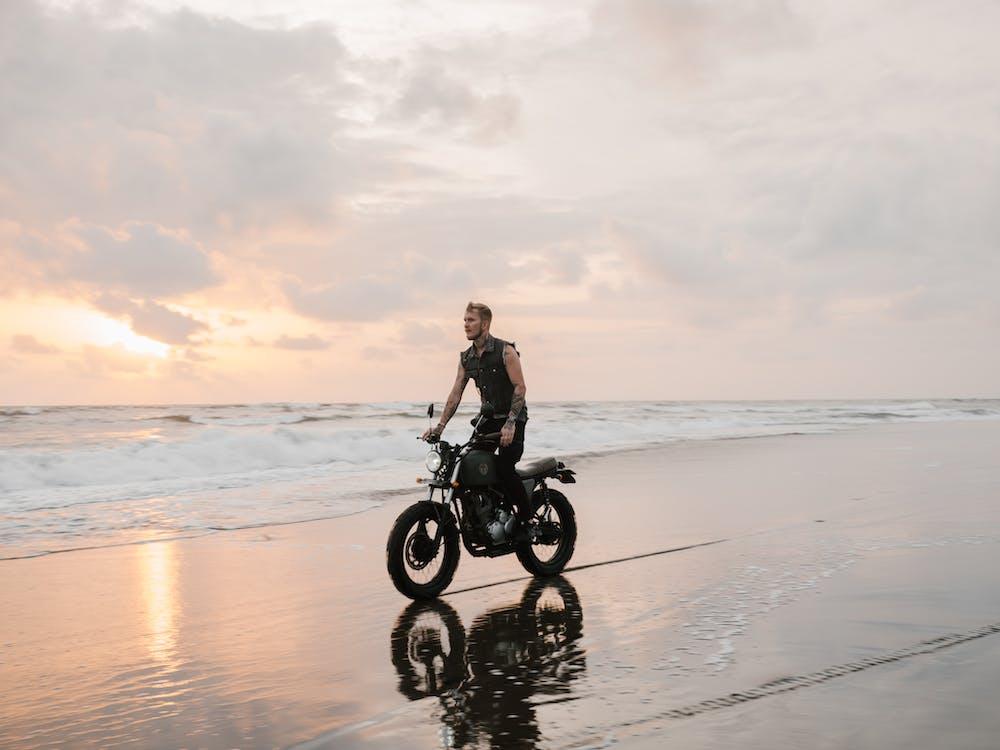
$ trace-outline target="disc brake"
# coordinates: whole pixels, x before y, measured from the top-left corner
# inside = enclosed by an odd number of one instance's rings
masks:
[[[406,557],[408,565],[415,570],[420,570],[427,566],[437,555],[440,542],[440,527],[435,540],[432,540],[427,532],[425,519],[421,519],[415,531],[406,542]]]

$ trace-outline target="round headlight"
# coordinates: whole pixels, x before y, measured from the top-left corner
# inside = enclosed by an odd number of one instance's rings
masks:
[[[442,462],[441,454],[435,450],[431,450],[426,457],[426,466],[429,471],[433,473],[437,472],[441,466]]]

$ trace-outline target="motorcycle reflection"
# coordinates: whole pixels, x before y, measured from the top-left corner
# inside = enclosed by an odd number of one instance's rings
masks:
[[[565,578],[536,578],[527,585],[519,604],[492,610],[476,618],[467,634],[456,611],[441,600],[415,601],[400,614],[391,638],[392,661],[399,677],[399,691],[411,701],[436,695],[442,703],[446,745],[457,748],[482,745],[499,748],[534,748],[541,738],[534,709],[539,703],[556,702],[571,692],[571,683],[586,670],[585,654],[577,643],[582,634],[582,611],[576,591]],[[535,696],[557,696],[541,701]]]

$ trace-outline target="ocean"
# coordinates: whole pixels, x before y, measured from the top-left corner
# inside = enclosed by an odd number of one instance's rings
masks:
[[[0,559],[27,557],[78,549],[183,537],[347,515],[373,509],[402,493],[419,491],[414,478],[427,474],[422,461],[428,447],[415,439],[428,425],[425,403],[292,403],[201,405],[0,407]],[[936,400],[680,402],[566,402],[530,403],[525,459],[554,455],[563,458],[645,448],[681,441],[824,433],[890,422],[1000,419],[1000,399]],[[475,406],[465,405],[452,420],[443,438],[453,442],[467,439]]]

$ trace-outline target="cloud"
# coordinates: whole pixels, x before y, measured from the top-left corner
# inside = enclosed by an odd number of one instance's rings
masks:
[[[119,343],[109,347],[102,347],[88,344],[83,347],[80,360],[75,361],[74,366],[80,374],[89,377],[106,377],[120,375],[136,375],[142,373],[148,374],[152,372],[155,364],[148,357],[131,352]]]
[[[402,281],[384,280],[376,276],[369,276],[335,284],[312,288],[306,288],[299,282],[288,282],[284,288],[291,307],[300,314],[321,320],[350,321],[368,321],[380,319],[392,311],[404,308],[411,302],[413,294],[412,284]]]
[[[230,232],[290,222],[330,223],[339,198],[392,172],[395,147],[349,136],[340,111],[365,93],[346,78],[351,61],[332,28],[321,24],[266,30],[185,10],[160,14],[139,10],[140,23],[118,14],[113,3],[98,10],[61,11],[24,0],[4,3],[6,61],[0,81],[0,97],[5,103],[0,123],[4,177],[0,191],[7,212],[37,226],[76,216],[89,223],[113,226],[136,220],[187,229],[193,235],[211,240]]]
[[[195,363],[202,363],[217,360],[212,356],[193,348],[186,348],[181,350],[174,350],[170,353],[176,359],[173,361],[187,363],[192,366]],[[191,372],[195,372],[192,368]]]
[[[521,106],[515,92],[494,75],[489,83],[447,65],[448,49],[377,61],[353,59],[330,25],[264,29],[188,11],[164,13],[105,4],[65,11],[20,0],[4,6],[11,61],[0,78],[0,94],[8,105],[0,115],[3,211],[16,219],[24,248],[7,287],[28,283],[74,295],[109,290],[126,297],[157,301],[247,279],[264,290],[302,256],[302,292],[291,296],[298,310],[322,319],[372,318],[367,299],[353,299],[352,286],[390,295],[374,306],[394,310],[414,299],[399,281],[370,284],[368,262],[432,269],[445,287],[469,287],[483,278],[515,280],[517,272],[508,259],[521,248],[536,249],[538,229],[555,218],[531,207],[533,199],[470,199],[465,192],[467,177],[421,153],[444,131],[464,139],[469,152],[515,136]],[[373,197],[378,206],[401,185],[424,185],[405,199],[404,216],[372,222],[351,203],[358,196]],[[385,115],[374,132],[364,110]],[[472,260],[479,247],[491,254]]]
[[[751,343],[786,341],[785,361],[794,369],[802,345],[819,347],[837,326],[852,326],[895,341],[904,328],[915,351],[927,326],[946,321],[959,343],[998,318],[1000,205],[996,25],[999,5],[981,2],[948,14],[935,2],[807,4],[762,0],[599,0],[594,3],[527,4],[494,24],[491,5],[401,42],[386,22],[364,60],[350,52],[351,12],[337,11],[337,25],[294,26],[278,17],[244,23],[191,11],[161,14],[131,3],[94,3],[64,11],[21,0],[0,3],[4,53],[0,66],[0,237],[0,293],[96,300],[144,334],[206,351],[204,322],[247,318],[245,345],[301,342],[325,342],[327,327],[294,320],[365,322],[393,319],[380,333],[434,347],[435,323],[479,297],[520,321],[566,320],[626,358],[637,337],[695,329],[688,344],[753,354]],[[550,347],[554,358],[589,358],[558,336]],[[599,360],[588,360],[595,392],[613,379]],[[289,313],[289,326],[274,329],[261,322]],[[448,15],[435,1],[413,14]],[[979,361],[971,344],[956,361]],[[354,39],[372,31],[360,21]]]
[[[398,350],[384,347],[369,346],[362,349],[361,354],[363,359],[371,361],[380,361],[397,359],[399,355]]]
[[[165,343],[178,345],[190,343],[191,337],[209,328],[206,324],[182,313],[177,312],[157,302],[146,300],[134,301],[127,298],[110,294],[102,294],[94,300],[95,307],[116,317],[122,317],[127,319],[133,331],[139,334]]]
[[[298,337],[284,335],[273,342],[272,346],[283,349],[305,351],[325,350],[331,347],[331,342],[313,334],[306,336]]]
[[[587,257],[601,250],[595,230],[600,228],[599,220],[554,201],[529,201],[511,196],[481,197],[436,196],[399,205],[390,205],[356,217],[329,248],[307,248],[300,258],[315,256],[312,273],[287,274],[282,289],[289,306],[300,314],[323,320],[374,321],[402,311],[425,308],[429,301],[445,295],[457,298],[463,306],[467,299],[527,285],[534,287],[579,283],[587,276]],[[288,248],[284,248],[288,268],[297,262],[287,258]]]
[[[450,332],[446,331],[439,325],[414,321],[407,321],[401,326],[398,338],[400,345],[419,348],[428,347],[439,347],[445,342],[450,342],[454,337],[454,331]],[[455,331],[459,330],[459,316],[456,315]]]
[[[510,93],[482,93],[447,72],[443,66],[425,63],[414,70],[396,101],[391,114],[401,120],[420,122],[425,128],[438,129],[444,126],[456,128],[468,138],[484,145],[497,143],[511,136],[517,125],[520,108],[519,98]]]
[[[54,354],[60,351],[58,348],[41,342],[32,335],[22,334],[16,334],[11,337],[11,348],[14,352],[33,354]]]
[[[677,231],[676,226],[669,234],[658,228],[612,221],[607,228],[610,243],[628,263],[632,264],[638,273],[647,278],[652,278],[681,287],[701,286],[718,283],[735,270],[712,248],[697,240],[697,235],[689,231]]]
[[[722,4],[693,0],[602,0],[594,8],[592,15],[593,32],[588,44],[607,50],[616,49],[625,53],[621,61],[632,70],[643,67],[661,77],[699,79],[717,67],[730,64],[744,56],[764,54],[803,39],[805,32],[801,20],[784,0],[736,0]]]
[[[19,289],[29,289],[73,298],[94,293],[105,293],[144,298],[177,296],[206,289],[221,281],[206,250],[183,231],[169,229],[157,224],[129,222],[115,228],[69,220],[47,229],[33,229],[9,221],[6,237],[0,236],[8,261],[0,277],[0,291],[8,294]]]
[[[87,226],[80,229],[77,235],[83,243],[81,250],[67,258],[64,273],[71,279],[85,282],[101,288],[114,288],[126,293],[144,297],[170,296],[201,289],[216,283],[218,279],[212,270],[208,255],[198,245],[182,235],[153,224],[130,222],[116,232],[104,227]]]

